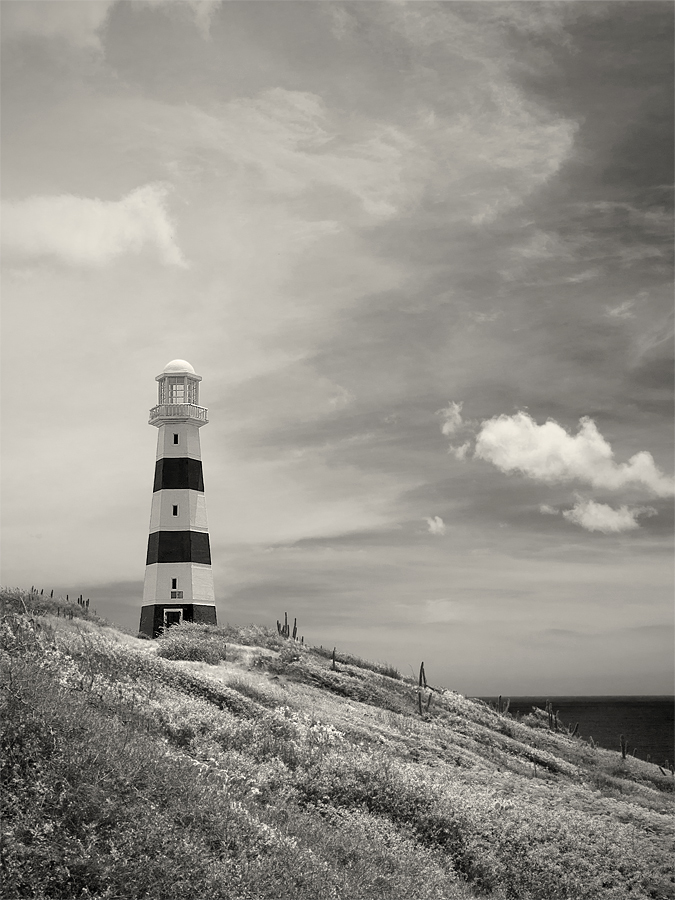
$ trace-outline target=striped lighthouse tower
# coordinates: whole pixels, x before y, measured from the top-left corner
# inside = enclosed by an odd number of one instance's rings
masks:
[[[154,638],[165,628],[182,621],[216,624],[215,600],[201,458],[199,428],[208,423],[207,409],[199,405],[199,384],[202,379],[184,359],[170,361],[156,380],[158,384],[158,403],[150,412],[149,423],[159,430],[140,628],[141,633]]]

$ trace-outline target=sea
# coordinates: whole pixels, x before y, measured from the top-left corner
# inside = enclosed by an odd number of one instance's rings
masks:
[[[514,716],[523,716],[532,711],[533,705],[545,710],[547,701],[551,701],[560,721],[573,729],[577,722],[579,727],[578,734],[587,740],[592,737],[596,744],[607,749],[620,751],[620,735],[625,736],[630,754],[644,760],[649,759],[662,767],[675,760],[675,737],[674,720],[675,698],[671,696],[563,696],[533,697],[511,697],[508,712]],[[480,697],[490,705],[496,704],[497,697]]]

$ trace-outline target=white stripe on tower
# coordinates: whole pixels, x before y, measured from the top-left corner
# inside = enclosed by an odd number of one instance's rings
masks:
[[[172,360],[157,379],[159,384],[158,405],[150,411],[150,423],[159,429],[140,631],[154,637],[165,627],[179,621],[196,621],[216,624],[215,600],[201,458],[199,428],[208,423],[207,410],[199,405],[199,384],[201,378],[185,360]]]

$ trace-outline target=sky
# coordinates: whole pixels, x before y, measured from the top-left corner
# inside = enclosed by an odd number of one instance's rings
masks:
[[[660,694],[673,693],[673,60],[673,6],[666,2],[363,2],[272,0],[2,0],[3,584],[88,596],[101,615],[135,632],[140,612],[157,434],[146,422],[156,398],[155,377],[172,358],[187,359],[200,375],[210,423],[200,431],[219,622],[272,625],[287,611],[306,641],[393,664],[408,676],[424,661],[429,682],[471,695]]]

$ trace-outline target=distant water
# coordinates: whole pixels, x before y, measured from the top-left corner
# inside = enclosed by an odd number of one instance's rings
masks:
[[[653,762],[663,766],[666,760],[674,761],[675,757],[674,709],[675,698],[646,696],[578,697],[569,696],[559,697],[510,697],[509,713],[525,715],[535,706],[544,709],[549,698],[561,722],[572,727],[579,722],[579,734],[586,739],[592,736],[596,743],[607,749],[620,751],[620,734],[626,737],[629,752],[644,760],[649,756]],[[497,697],[482,697],[485,702],[494,703]]]

